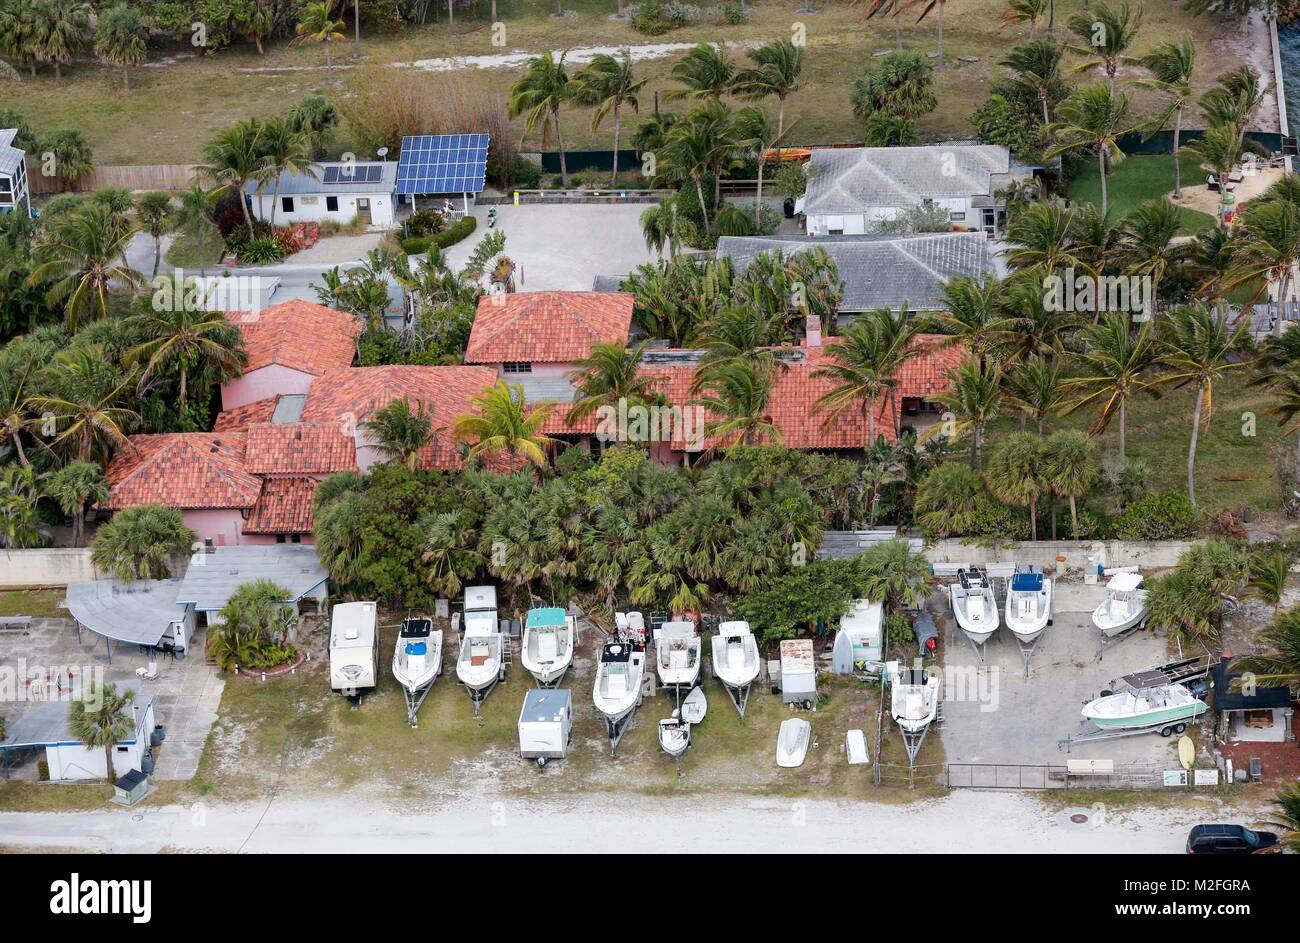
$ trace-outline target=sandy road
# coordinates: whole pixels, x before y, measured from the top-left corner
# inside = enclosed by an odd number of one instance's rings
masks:
[[[933,853],[940,852],[1180,853],[1189,826],[1208,819],[1245,821],[1239,812],[1212,813],[1211,806],[1107,810],[1100,807],[1054,811],[1027,793],[958,791],[944,798],[903,805],[850,801],[717,797],[651,798],[593,794],[542,800],[462,799],[422,812],[362,794],[315,800],[288,798],[272,802],[75,813],[7,813],[0,816],[0,846],[78,848],[91,852],[154,852],[160,849],[224,852],[589,852],[595,850],[639,852],[773,852],[777,851]],[[1088,824],[1071,823],[1069,811],[1090,813]]]

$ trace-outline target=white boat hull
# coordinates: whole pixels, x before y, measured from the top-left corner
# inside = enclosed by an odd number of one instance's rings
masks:
[[[1008,628],[1023,644],[1029,644],[1037,640],[1046,629],[1052,617],[1053,585],[1051,580],[1044,580],[1043,590],[1035,593],[1009,592],[1006,600],[1005,619]],[[1031,597],[1030,615],[1022,617],[1022,600],[1026,597]]]
[[[408,639],[398,638],[392,666],[393,675],[398,684],[410,694],[416,694],[433,684],[441,673],[443,633],[439,630],[432,633],[426,640],[427,654],[421,657],[406,656],[405,649]]]
[[[659,743],[664,752],[673,757],[680,757],[690,745],[690,725],[671,718],[659,721]]]
[[[617,723],[633,711],[640,702],[642,680],[644,669],[644,652],[634,652],[627,663],[627,672],[624,680],[615,688],[611,687],[604,663],[598,663],[596,677],[593,688],[593,703],[608,723]]]
[[[803,764],[810,744],[811,736],[811,726],[808,721],[797,718],[789,718],[782,723],[779,732],[776,753],[777,766],[783,768],[797,768]]]
[[[904,732],[916,734],[929,727],[937,715],[939,696],[939,680],[937,675],[930,673],[924,685],[901,683],[897,674],[891,684],[891,717]]]
[[[743,688],[753,683],[758,677],[761,667],[756,640],[752,635],[736,636],[729,638],[714,634],[711,642],[714,674],[728,688]]]
[[[558,682],[571,666],[574,652],[575,620],[569,616],[563,632],[551,633],[556,636],[553,647],[539,644],[548,630],[536,630],[526,629],[521,648],[520,661],[541,686],[549,686]]]
[[[982,602],[976,617],[976,607],[970,606],[970,600],[958,584],[953,584],[950,588],[950,599],[954,616],[959,626],[972,642],[978,645],[984,644],[998,628],[1000,619],[999,611],[993,591],[990,587],[984,588],[977,598]]]
[[[1146,619],[1148,608],[1144,606],[1122,618],[1115,618],[1108,601],[1102,603],[1092,614],[1092,622],[1106,637],[1113,637],[1124,633],[1137,626]]]
[[[501,635],[488,635],[486,636],[468,636],[463,640],[456,668],[457,678],[471,693],[476,695],[487,691],[499,681],[502,666],[501,647],[504,643]]]

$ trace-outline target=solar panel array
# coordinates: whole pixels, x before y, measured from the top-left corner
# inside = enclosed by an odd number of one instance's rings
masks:
[[[484,189],[489,137],[486,133],[408,136],[403,138],[397,173],[396,192],[401,195],[452,193],[479,193]]]
[[[325,167],[321,182],[325,184],[352,184],[382,181],[384,168],[379,164],[372,165],[353,165],[331,166]]]

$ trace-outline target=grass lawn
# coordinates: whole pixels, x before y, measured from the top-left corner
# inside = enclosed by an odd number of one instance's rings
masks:
[[[1208,427],[1203,423],[1197,452],[1196,487],[1199,506],[1212,513],[1251,505],[1257,512],[1280,508],[1280,486],[1271,454],[1281,430],[1274,418],[1264,414],[1270,402],[1268,395],[1248,386],[1245,371],[1238,371],[1216,386],[1214,394],[1214,414]],[[1191,389],[1167,390],[1158,400],[1145,395],[1129,402],[1127,422],[1127,455],[1143,458],[1151,466],[1154,490],[1185,490],[1187,453],[1195,395]],[[1065,418],[1051,421],[1045,427],[1046,434],[1061,428],[1089,428],[1096,414],[1087,408]],[[1099,459],[1118,453],[1118,420],[1095,440]],[[1014,419],[997,422],[991,438],[1019,427]]]
[[[66,618],[68,614],[66,609],[59,608],[66,595],[65,591],[61,589],[13,590],[0,591],[0,615],[24,615],[40,618]]]
[[[170,266],[196,272],[203,267],[212,268],[218,266],[224,254],[224,244],[219,230],[215,225],[208,223],[205,228],[203,250],[201,259],[197,237],[190,229],[177,232],[165,254],[165,260]]]
[[[264,57],[246,44],[199,56],[190,46],[151,50],[149,67],[135,70],[130,95],[122,95],[119,73],[86,57],[66,68],[61,82],[46,72],[6,85],[5,105],[22,112],[38,133],[67,126],[82,129],[95,149],[96,163],[108,164],[193,163],[213,131],[241,117],[278,114],[310,92],[323,91],[341,100],[350,94],[347,83],[356,73],[342,43],[333,86],[327,81],[321,47],[270,43]],[[626,21],[611,19],[613,0],[568,0],[565,19],[555,19],[552,0],[500,0],[497,13],[507,29],[505,47],[492,45],[488,0],[480,0],[473,11],[458,10],[454,29],[444,22],[363,36],[363,64],[387,64],[431,58],[509,54],[584,46],[620,46],[724,40],[733,43],[754,43],[790,36],[796,22],[806,27],[807,41],[802,87],[786,103],[787,122],[799,118],[789,144],[861,141],[861,130],[848,101],[852,81],[874,57],[893,48],[893,25],[887,20],[862,22],[859,7],[836,3],[811,14],[771,0],[753,5],[746,24],[720,26],[708,21],[654,38],[637,34]],[[999,23],[1005,0],[971,0],[947,9],[945,28],[946,69],[937,76],[938,109],[917,122],[923,137],[934,140],[970,136],[969,114],[987,96],[987,84],[1009,46],[1028,37],[1028,30]],[[1176,4],[1147,4],[1142,32],[1132,52],[1137,56],[1161,39],[1186,33],[1229,30],[1212,18],[1194,20]],[[685,107],[666,98],[674,54],[637,63],[637,73],[650,79],[641,98],[641,112]],[[611,146],[613,121],[593,132],[590,108],[572,108],[562,114],[566,146],[573,149]],[[1230,50],[1211,42],[1198,49],[1197,89],[1208,87],[1214,76],[1238,63]],[[904,46],[933,50],[938,34],[934,16],[919,24],[905,16],[902,28]],[[486,91],[504,100],[520,68],[465,69],[479,77]],[[1083,6],[1083,0],[1062,0],[1056,7],[1060,23]],[[1156,105],[1149,93],[1134,92],[1135,109],[1144,113]],[[351,148],[345,128],[333,148],[336,154]],[[625,130],[635,127],[636,115],[626,116]],[[522,134],[522,118],[514,126]]]
[[[1109,216],[1116,221],[1129,214],[1142,202],[1157,198],[1173,190],[1173,155],[1142,155],[1128,158],[1114,167],[1107,179]],[[1101,196],[1098,170],[1095,160],[1088,160],[1082,170],[1070,183],[1068,195],[1071,200],[1092,203],[1100,208]],[[1180,235],[1193,235],[1215,227],[1215,219],[1208,214],[1184,208]],[[1190,155],[1182,155],[1180,160],[1183,185],[1203,179],[1198,161]]]

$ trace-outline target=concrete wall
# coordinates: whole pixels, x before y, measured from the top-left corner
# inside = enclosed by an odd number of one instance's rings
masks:
[[[91,562],[91,553],[89,549],[50,548],[46,549],[0,550],[0,588],[33,587],[49,586],[61,587],[73,582],[102,579],[107,577],[95,570]]]
[[[222,409],[227,410],[273,396],[288,394],[306,394],[315,378],[312,374],[273,364],[249,372],[222,385]]]
[[[964,544],[957,540],[941,540],[923,550],[930,563],[969,564],[984,564],[1007,562],[1045,566],[1057,566],[1057,556],[1066,556],[1066,568],[1081,570],[1085,567],[1089,553],[1097,555],[1104,567],[1137,566],[1146,569],[1171,567],[1176,565],[1181,554],[1199,541],[1128,542],[1122,541],[1043,541],[1008,544],[993,548]]]

